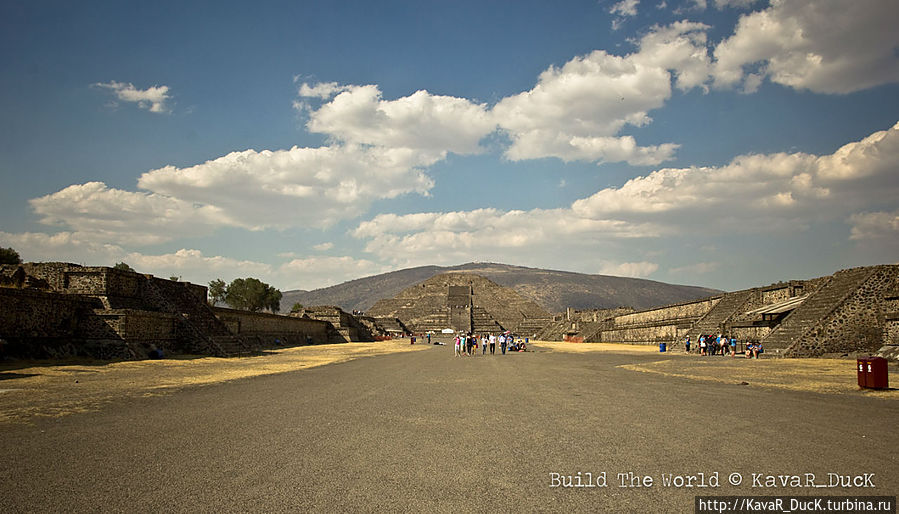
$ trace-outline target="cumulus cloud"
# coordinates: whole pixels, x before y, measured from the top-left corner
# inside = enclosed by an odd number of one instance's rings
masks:
[[[136,88],[133,84],[114,81],[106,83],[96,83],[92,86],[109,90],[113,93],[118,101],[136,103],[139,108],[148,110],[155,113],[166,113],[171,111],[167,103],[171,98],[168,86],[153,86],[142,90]]]
[[[289,261],[278,264],[274,264],[215,255],[207,255],[196,249],[183,248],[171,253],[152,254],[130,251],[118,245],[96,242],[90,235],[76,232],[63,232],[51,234],[37,232],[11,233],[0,231],[0,244],[15,248],[25,261],[57,261],[96,266],[111,266],[119,262],[125,262],[139,272],[152,274],[159,277],[179,276],[182,280],[204,285],[218,277],[228,282],[236,278],[253,276],[283,290],[302,288],[311,289],[332,285],[363,276],[381,273],[389,270],[387,266],[370,261],[346,256],[328,257],[298,257],[291,252]]]
[[[448,152],[459,154],[473,154],[482,152],[479,141],[495,130],[495,126],[485,104],[476,104],[466,99],[448,96],[433,95],[423,90],[395,100],[384,100],[378,87],[374,85],[349,86],[330,101],[312,112],[306,127],[312,132],[327,134],[336,140],[351,144],[359,144],[411,149],[428,155],[433,159],[442,158]]]
[[[131,244],[153,244],[179,237],[203,235],[215,227],[226,225],[243,226],[241,222],[234,220],[219,208],[208,205],[196,205],[170,196],[141,192],[131,192],[110,188],[101,182],[90,182],[80,185],[73,185],[51,194],[30,200],[31,206],[45,224],[69,228],[80,234],[80,238],[100,242],[109,242]]]
[[[769,8],[741,16],[733,35],[718,44],[714,51],[716,60],[714,74],[716,87],[731,87],[749,81],[745,90],[752,93],[763,75],[776,83],[796,89],[835,94],[848,93],[899,81],[896,49],[899,45],[899,13],[894,0],[859,0],[849,8],[841,0],[772,0]],[[754,77],[750,70],[759,68],[759,75]],[[740,4],[744,2],[721,2],[729,4]]]
[[[802,153],[739,156],[721,167],[664,168],[627,181],[623,186],[603,189],[588,197],[575,201],[570,208],[503,211],[492,209],[442,213],[432,212],[401,215],[383,214],[359,224],[351,235],[367,241],[366,250],[384,259],[404,259],[402,263],[451,262],[476,256],[481,260],[500,259],[512,252],[519,259],[551,259],[563,251],[568,261],[577,253],[582,260],[599,251],[626,247],[646,255],[645,241],[696,234],[698,230],[707,235],[781,231],[793,232],[816,223],[845,219],[857,212],[879,206],[895,207],[895,198],[899,196],[899,182],[895,181],[899,154],[899,122],[891,128],[843,146],[832,154],[821,156]],[[853,237],[858,240],[871,234],[890,233],[894,219],[888,214],[853,215]],[[714,271],[714,264],[704,263],[671,270],[676,273],[702,273]],[[620,259],[647,274],[649,267]]]
[[[651,122],[648,112],[661,107],[671,95],[672,76],[679,88],[686,90],[700,85],[706,80],[709,65],[704,24],[680,22],[665,27],[655,27],[640,40],[637,52],[621,57],[598,50],[567,62],[561,68],[551,67],[542,73],[533,89],[501,100],[493,109],[496,122],[511,137],[512,143],[505,155],[512,160],[556,157],[567,161],[626,162],[636,165],[656,165],[671,158],[678,145],[671,143],[640,147],[632,136],[620,136],[619,132],[626,126],[640,127]]]
[[[601,267],[599,274],[639,278],[650,276],[658,270],[659,264],[645,261],[638,262],[606,263]]]
[[[888,130],[876,132],[860,141],[846,144],[831,155],[818,156],[801,153],[738,156],[727,165],[719,167],[666,168],[630,180],[621,187],[604,189],[587,198],[574,202],[572,210],[585,217],[624,216],[638,218],[679,213],[684,216],[705,216],[714,212],[718,221],[743,219],[750,214],[758,220],[769,217],[787,220],[792,215],[804,220],[816,219],[841,209],[857,209],[871,203],[890,201],[899,190],[895,181],[895,162],[899,155],[899,122]],[[820,209],[823,201],[832,207],[825,210]]]
[[[857,240],[891,240],[895,245],[899,238],[899,209],[891,212],[880,212],[858,213],[851,215],[849,219],[852,226],[851,229],[850,239]]]
[[[306,226],[327,227],[339,220],[355,217],[365,211],[374,199],[391,198],[410,192],[426,194],[434,183],[422,170],[435,162],[437,158],[410,149],[345,145],[335,145],[317,148],[294,148],[287,150],[257,152],[253,150],[237,152],[187,168],[169,166],[144,173],[138,181],[139,187],[157,193],[177,197],[185,201],[205,205],[213,205],[232,219],[251,229],[291,226]]]
[[[332,249],[335,245],[331,242],[324,242],[326,243],[317,244],[313,246],[313,250],[314,249],[318,251],[326,251]]]

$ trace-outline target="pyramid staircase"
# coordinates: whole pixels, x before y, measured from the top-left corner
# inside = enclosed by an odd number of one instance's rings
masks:
[[[446,309],[426,316],[420,320],[410,324],[413,331],[422,333],[430,331],[440,333],[444,328],[451,328],[448,307]]]
[[[551,318],[530,318],[524,317],[515,329],[515,333],[527,337],[533,336],[542,330],[553,322]]]
[[[837,272],[788,315],[783,320],[770,334],[761,341],[766,350],[773,350],[777,353],[786,353],[797,344],[813,329],[836,309],[870,277],[877,270],[870,268],[855,268]]]
[[[216,356],[225,357],[251,353],[252,349],[239,337],[232,334],[225,324],[217,318],[211,308],[204,302],[191,295],[182,287],[176,283],[162,287],[156,282],[162,279],[147,278],[144,289],[145,297],[159,311],[175,314],[181,338],[186,339],[189,348],[200,353],[210,353]]]
[[[408,328],[397,318],[393,317],[379,317],[375,318],[372,318],[378,326],[379,325],[384,331],[405,332],[409,332]]]
[[[724,323],[738,313],[743,306],[747,303],[753,294],[753,290],[745,290],[732,293],[725,293],[721,299],[702,317],[693,324],[687,334],[692,342],[697,342],[700,336],[704,334],[719,334],[723,329]],[[679,339],[670,345],[673,348],[683,344],[683,341]]]
[[[489,333],[496,334],[500,333],[505,329],[482,307],[474,306],[471,310],[471,322],[473,334],[481,334]]]

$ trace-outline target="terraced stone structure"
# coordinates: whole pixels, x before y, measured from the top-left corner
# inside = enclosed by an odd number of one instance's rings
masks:
[[[581,334],[587,342],[600,342],[650,344],[667,343],[673,348],[679,348],[687,335],[695,343],[701,334],[714,335],[721,333],[735,337],[741,342],[760,342],[769,354],[788,356],[815,356],[855,352],[874,353],[895,359],[899,356],[899,265],[881,265],[841,270],[833,275],[809,280],[798,280],[728,293],[694,301],[681,303],[609,317],[598,323],[579,325],[568,320],[557,322],[537,336],[560,340],[557,333]]]
[[[499,285],[479,275],[467,273],[446,273],[438,275],[404,290],[393,298],[380,300],[366,312],[369,316],[397,318],[414,333],[439,332],[445,329],[477,333],[496,333],[507,330],[523,335],[532,335],[553,321],[552,316],[533,301],[527,300],[513,290]]]
[[[132,359],[146,358],[151,351],[221,356],[238,355],[273,346],[329,342],[338,331],[327,321],[209,307],[207,303],[207,287],[106,267],[90,267],[67,263],[27,263],[20,266],[0,265],[0,348],[4,355],[41,358],[77,355],[101,358]]]

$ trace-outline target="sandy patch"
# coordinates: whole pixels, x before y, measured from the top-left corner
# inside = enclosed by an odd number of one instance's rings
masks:
[[[889,367],[890,383],[893,389],[885,390],[860,389],[857,382],[856,363],[855,359],[824,359],[820,358],[796,359],[746,359],[742,357],[701,357],[697,355],[686,355],[680,348],[668,358],[649,363],[620,365],[622,369],[718,383],[739,384],[745,382],[750,386],[756,386],[831,394],[855,394],[886,399],[899,399],[899,371],[894,365]],[[666,357],[655,345],[634,345],[599,343],[541,342],[535,342],[535,348],[577,353],[594,352],[627,353],[653,353]]]
[[[850,393],[886,399],[899,399],[899,389],[873,390],[859,388],[857,381],[856,361],[844,359],[753,359],[722,357],[701,357],[685,356],[681,358],[666,359],[650,363],[621,365],[623,369],[712,382],[757,386],[831,394],[846,394]],[[890,383],[894,386],[899,383],[899,375],[894,367],[890,367]]]
[[[26,422],[35,417],[51,417],[96,410],[111,402],[125,398],[167,394],[184,387],[204,385],[257,376],[288,372],[370,356],[425,349],[427,345],[410,345],[407,339],[381,342],[320,345],[271,350],[262,355],[238,358],[186,357],[158,360],[111,362],[99,361],[49,365],[41,362],[27,363],[25,368],[21,363],[0,365],[0,422]]]

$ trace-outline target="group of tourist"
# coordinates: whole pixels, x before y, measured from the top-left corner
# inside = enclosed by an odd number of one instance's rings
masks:
[[[734,336],[729,337],[723,334],[719,334],[715,336],[702,334],[699,338],[698,349],[700,355],[729,355],[735,358],[737,350],[737,340]],[[748,343],[745,348],[745,354],[747,358],[758,357],[764,351],[761,343]],[[691,344],[690,335],[685,338],[685,352],[691,353]]]
[[[474,335],[470,334],[457,334],[454,338],[454,356],[476,356],[480,347],[481,354],[486,355],[489,348],[490,355],[494,355],[498,344],[501,354],[505,355],[507,351],[513,351],[522,352],[526,351],[527,342],[518,337],[517,341],[513,335],[504,333],[497,336],[493,334]]]

